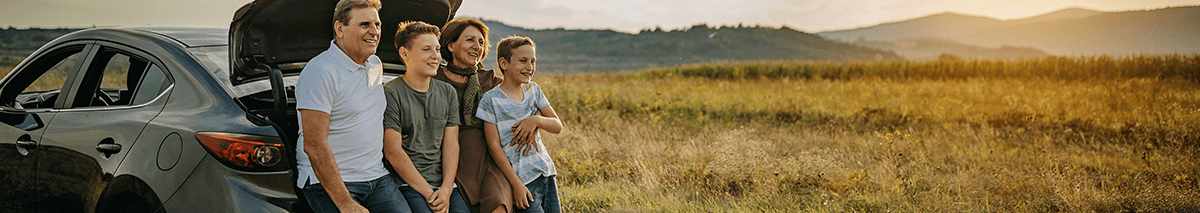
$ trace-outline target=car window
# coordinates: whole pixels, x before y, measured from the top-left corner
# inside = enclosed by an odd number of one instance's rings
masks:
[[[147,103],[155,98],[169,87],[170,83],[161,69],[156,65],[150,65],[149,69],[146,73],[144,78],[137,89],[136,93],[133,97],[133,101],[130,105],[137,105]]]
[[[229,62],[229,50],[227,46],[208,46],[206,47],[197,47],[189,48],[196,57],[195,57],[209,72],[214,78],[221,82],[221,86],[228,89],[232,86],[230,82],[230,76],[228,72]]]
[[[0,91],[0,102],[3,106],[18,109],[52,108],[57,101],[60,90],[64,87],[66,80],[73,71],[78,68],[87,54],[83,51],[87,45],[76,45],[59,48],[40,57],[20,70],[13,70],[11,78],[4,86],[4,91]]]
[[[143,73],[147,70],[148,61],[115,49],[102,48],[96,55],[84,76],[83,82],[80,86],[73,107],[102,107],[126,105],[130,105],[133,99],[134,91]]]
[[[68,53],[70,55],[56,62],[52,61],[42,62],[37,63],[54,63],[54,65],[47,70],[30,85],[23,90],[22,93],[33,92],[42,92],[60,90],[64,85],[65,81],[70,73],[74,70],[83,59],[85,54],[84,54],[81,49]]]

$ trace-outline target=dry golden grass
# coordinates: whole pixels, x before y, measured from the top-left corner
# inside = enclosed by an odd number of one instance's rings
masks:
[[[12,65],[0,65],[0,76],[5,76],[14,68]],[[1,78],[3,77],[0,77]]]
[[[1155,69],[1176,74],[1161,75],[1121,62],[1108,69],[1132,74],[1115,75],[1101,70],[1093,75],[1037,76],[1037,70],[1007,70],[1015,76],[993,76],[994,69],[956,71],[955,77],[910,75],[901,77],[869,74],[847,75],[838,78],[800,77],[787,75],[727,77],[685,74],[690,67],[611,74],[542,75],[536,78],[568,128],[560,135],[543,135],[558,168],[563,205],[566,211],[669,212],[791,212],[800,211],[835,212],[1020,211],[1024,212],[1081,211],[1200,211],[1200,167],[1197,160],[1200,136],[1200,82],[1185,77],[1200,72],[1200,56],[1160,56],[1184,59]],[[708,65],[713,70],[750,70],[746,66],[771,67],[770,63]],[[979,61],[906,62],[911,66],[961,66]],[[882,70],[899,62],[878,62],[853,65]],[[806,66],[842,66],[834,63],[807,63],[798,69],[814,69]],[[806,63],[782,62],[780,68]],[[1035,63],[1028,61],[1007,61],[998,64]]]
[[[61,64],[53,67],[41,76],[22,92],[32,92],[56,90],[62,88],[71,69]],[[126,70],[128,69],[126,65],[113,65],[107,70],[112,70],[104,73],[104,78],[101,83],[101,88],[108,89],[122,89],[126,87]],[[5,76],[15,67],[4,65],[0,65],[0,78]]]

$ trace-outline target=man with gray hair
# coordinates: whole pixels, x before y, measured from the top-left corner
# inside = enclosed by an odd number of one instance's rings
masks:
[[[386,105],[382,82],[382,62],[375,54],[381,34],[381,21],[378,13],[382,6],[379,0],[340,0],[335,8],[333,26],[336,36],[329,48],[309,61],[302,71],[295,88],[297,106],[301,127],[296,154],[298,174],[297,186],[302,188],[304,197],[315,212],[411,212],[397,184],[393,181],[383,163],[383,135],[382,120]]]

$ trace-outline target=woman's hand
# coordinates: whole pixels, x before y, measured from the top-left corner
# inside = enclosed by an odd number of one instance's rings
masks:
[[[517,151],[522,153],[522,155],[528,155],[528,152],[531,148],[536,154],[540,149],[534,139],[536,138],[538,131],[538,123],[542,117],[537,115],[533,115],[518,122],[511,127],[514,132],[513,140],[510,144],[510,146],[517,146]]]
[[[514,201],[514,206],[520,209],[526,209],[530,207],[530,202],[534,201],[531,193],[526,186],[519,184],[513,184],[512,188]]]

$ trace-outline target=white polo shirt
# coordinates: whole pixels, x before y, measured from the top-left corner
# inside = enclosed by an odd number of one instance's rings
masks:
[[[383,67],[379,58],[374,55],[370,56],[365,65],[357,64],[343,52],[331,41],[331,47],[309,61],[298,78],[295,88],[297,108],[327,112],[330,116],[329,129],[327,141],[344,182],[360,182],[374,180],[388,174],[383,162],[383,134],[382,119],[386,106],[382,77]],[[304,151],[304,131],[301,127],[296,149],[296,156],[298,167],[298,178],[296,185],[303,188],[305,183],[314,184],[319,182],[315,174],[308,156]],[[302,118],[300,124],[303,128]]]

